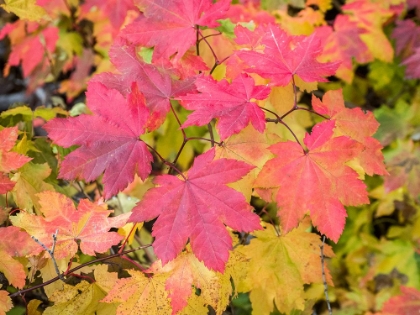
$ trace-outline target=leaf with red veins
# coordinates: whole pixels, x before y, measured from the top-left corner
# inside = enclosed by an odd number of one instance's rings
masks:
[[[375,118],[372,112],[364,112],[359,108],[350,109],[345,107],[342,91],[340,90],[329,91],[323,95],[322,101],[313,95],[312,100],[312,105],[314,110],[318,113],[329,117],[335,121],[336,131],[339,135],[346,135],[359,142],[364,146],[364,150],[358,158],[361,165],[367,174],[371,176],[374,174],[385,175],[388,173],[383,162],[384,159],[381,151],[382,147],[379,141],[372,137],[380,125]]]
[[[19,154],[15,152],[8,152],[13,148],[18,137],[18,127],[13,127],[9,128],[5,128],[0,131],[0,171],[7,173],[13,170],[15,170],[21,167],[32,159],[26,156]]]
[[[334,121],[326,121],[314,127],[312,133],[305,136],[304,142],[309,152],[304,152],[300,145],[292,141],[282,142],[274,145],[269,148],[277,157],[270,160],[265,164],[256,181],[254,187],[269,188],[279,188],[275,200],[280,208],[279,213],[280,220],[283,231],[287,232],[298,226],[299,221],[304,217],[305,213],[309,211],[313,223],[322,234],[337,242],[344,228],[346,213],[343,205],[350,205],[354,206],[368,203],[369,201],[364,183],[358,179],[358,174],[349,167],[344,164],[358,156],[364,147],[350,138],[345,136],[333,138]]]
[[[153,245],[156,254],[164,264],[173,259],[181,252],[189,237],[193,253],[200,260],[209,268],[222,272],[229,257],[229,250],[232,245],[232,240],[224,225],[224,224],[238,231],[250,232],[261,228],[258,216],[251,212],[252,208],[247,204],[243,195],[225,185],[241,179],[254,167],[245,163],[230,159],[221,159],[212,161],[216,152],[212,149],[196,158],[192,167],[183,179],[174,176],[166,175],[156,177],[154,182],[159,186],[148,191],[141,202],[134,209],[130,218],[130,222],[139,222],[148,221],[158,217],[154,225],[152,235],[156,238]]]
[[[270,79],[272,84],[278,86],[286,86],[292,79],[293,75],[298,75],[304,82],[328,82],[324,77],[333,75],[339,66],[339,62],[334,62],[320,63],[316,59],[322,52],[322,46],[320,41],[315,34],[308,37],[304,36],[291,36],[277,26],[271,24],[266,27],[266,32],[261,43],[265,46],[263,54],[255,51],[237,51],[236,54],[250,67],[246,69],[247,72],[256,73],[265,78]]]
[[[107,210],[102,206],[91,202],[82,198],[77,210],[73,204],[72,200],[61,194],[54,192],[44,192],[37,195],[40,203],[43,216],[38,216],[22,212],[12,218],[11,219],[14,225],[24,229],[31,235],[35,237],[48,247],[51,248],[52,244],[52,236],[58,229],[58,233],[55,251],[56,258],[73,257],[77,252],[79,242],[81,251],[86,254],[93,256],[97,253],[104,253],[112,246],[118,244],[122,237],[117,232],[108,232],[112,228],[118,228],[124,225],[128,218],[128,213],[111,218],[108,216],[113,212]]]
[[[144,99],[134,83],[132,91],[125,99],[117,90],[109,89],[97,82],[90,82],[87,93],[87,103],[94,115],[84,115],[63,119],[57,118],[50,121],[44,126],[52,140],[59,145],[66,147],[77,145],[81,146],[66,156],[60,167],[59,177],[70,180],[80,178],[91,182],[104,172],[103,182],[104,186],[104,198],[109,198],[125,188],[134,178],[137,173],[143,180],[150,174],[153,158],[145,143],[138,138],[143,134],[149,113],[144,103]]]
[[[224,80],[218,82],[210,77],[201,77],[196,80],[196,87],[200,94],[189,94],[179,98],[184,106],[189,110],[196,110],[189,115],[187,121],[181,126],[184,128],[192,125],[196,125],[200,126],[208,124],[214,118],[218,118],[217,128],[219,132],[221,140],[239,132],[247,126],[251,122],[255,129],[262,133],[265,129],[265,117],[264,113],[255,102],[251,101],[255,99],[260,100],[267,98],[270,92],[270,88],[266,86],[256,86],[253,78],[245,74],[243,74],[233,80],[231,84]]]
[[[167,59],[177,52],[176,60],[181,58],[191,46],[195,45],[196,41],[196,26],[218,27],[217,20],[223,18],[230,5],[231,0],[221,0],[214,4],[212,0],[137,0],[136,3],[145,14],[122,30],[121,35],[128,40],[136,45],[154,47],[153,61],[160,59]]]
[[[136,82],[139,89],[146,99],[146,105],[151,113],[147,125],[147,130],[153,130],[159,127],[165,119],[167,114],[170,110],[170,99],[196,91],[195,90],[194,82],[196,77],[191,77],[184,80],[176,80],[171,71],[150,64],[146,64],[137,57],[135,47],[128,45],[124,40],[118,39],[110,49],[110,57],[112,62],[121,74],[103,73],[96,76],[90,82],[99,82],[112,89],[116,89],[125,96],[131,91],[132,82]]]

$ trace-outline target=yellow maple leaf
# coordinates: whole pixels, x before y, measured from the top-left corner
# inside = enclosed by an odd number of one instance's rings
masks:
[[[5,0],[5,4],[0,5],[8,12],[11,12],[15,14],[20,18],[24,20],[35,21],[39,21],[44,18],[48,18],[46,11],[41,7],[36,4],[36,0]]]
[[[288,314],[294,309],[303,310],[305,305],[304,294],[304,284],[322,282],[322,272],[319,246],[322,244],[318,235],[306,232],[302,224],[297,228],[285,235],[278,235],[273,226],[267,224],[267,228],[263,231],[258,231],[253,234],[257,237],[252,239],[250,245],[238,247],[238,251],[250,260],[247,278],[238,283],[238,291],[243,292],[250,291],[250,297],[253,307],[253,314],[268,314],[274,310],[274,303],[280,312]],[[328,245],[324,245],[324,254],[327,258],[334,254]],[[327,282],[332,285],[331,276],[326,268]]]
[[[160,315],[171,314],[172,311],[168,297],[168,293],[165,289],[165,282],[168,276],[164,274],[157,274],[148,278],[143,272],[132,270],[127,270],[131,277],[127,278],[119,279],[105,298],[101,300],[101,302],[110,303],[119,303],[116,314],[121,315],[129,314],[132,315]]]

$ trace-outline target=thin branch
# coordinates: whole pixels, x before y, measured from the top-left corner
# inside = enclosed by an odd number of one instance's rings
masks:
[[[321,255],[320,254],[321,260],[322,277],[324,288],[324,292],[326,300],[328,311],[329,315],[332,315],[332,311],[329,298],[328,291],[328,286],[326,280],[325,270],[324,265],[324,255],[323,251],[325,242],[325,235],[323,235],[322,241],[322,245],[319,246]]]
[[[298,107],[294,110],[302,110],[307,111],[313,114],[315,114],[327,120],[331,119],[327,117],[321,114],[320,114],[313,110],[302,107]]]
[[[207,35],[203,37],[204,38],[197,40],[200,41],[210,37],[217,36],[221,35],[223,33],[219,32],[218,33]],[[198,39],[198,36],[197,37]]]
[[[196,27],[196,52],[197,56],[201,56],[200,55],[199,42],[200,44],[199,36],[200,32],[199,34],[199,25],[194,26]]]
[[[212,47],[205,37],[198,28],[198,32],[200,36],[201,36],[204,41],[208,46],[215,60],[215,62],[218,62],[218,58],[214,51]]]
[[[170,106],[173,113],[180,127],[182,126],[182,125],[177,114],[176,113],[172,105],[172,103]],[[186,134],[184,130],[184,129],[181,128],[181,132],[182,132],[184,140],[186,138]]]
[[[164,164],[170,167],[175,170],[178,174],[184,178],[184,180],[187,180],[185,176],[183,174],[175,165],[170,162],[169,162],[162,157],[153,147],[146,143],[146,144],[149,148],[150,149],[159,157]]]
[[[93,264],[111,259],[126,254],[136,251],[140,249],[144,249],[153,245],[150,244],[146,245],[138,247],[139,248],[129,250],[104,257],[93,260],[80,265],[68,271],[69,276],[70,275],[76,271],[85,267],[86,266]],[[60,279],[58,276],[38,285],[34,286],[33,287],[21,290],[9,295],[10,299],[17,296],[21,296],[26,293],[43,287],[48,285]]]
[[[189,141],[190,140],[199,140],[211,142],[218,145],[218,146],[222,146],[223,144],[223,142],[218,142],[213,139],[209,139],[200,137],[189,137],[185,140]]]
[[[214,147],[215,142],[214,138],[213,129],[210,121],[207,125],[210,136],[211,142],[211,146]]]
[[[31,238],[48,252],[51,257],[52,261],[53,261],[54,267],[59,279],[63,281],[65,280],[63,276],[60,272],[58,266],[58,265],[54,256],[54,252],[57,240],[58,228],[55,233],[52,235],[53,241],[52,248],[50,249],[43,243],[34,236],[31,236]]]

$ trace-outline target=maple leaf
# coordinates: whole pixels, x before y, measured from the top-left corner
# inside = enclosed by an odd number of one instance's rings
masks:
[[[21,167],[32,159],[26,156],[19,154],[15,152],[9,152],[13,147],[18,137],[18,127],[13,127],[9,128],[5,128],[0,131],[0,171],[7,173],[13,170],[15,170]]]
[[[276,144],[270,147],[271,152],[278,156],[266,162],[259,175],[254,186],[264,188],[279,188],[275,200],[279,207],[279,215],[282,227],[285,234],[295,227],[308,210],[313,223],[322,234],[337,242],[344,228],[346,213],[343,205],[358,205],[369,203],[364,183],[358,179],[357,173],[349,167],[344,164],[358,156],[362,150],[363,146],[347,136],[333,137],[334,121],[327,121],[314,126],[311,134],[305,135],[304,142],[309,151],[304,152],[301,146],[295,142],[289,141]]]
[[[116,89],[125,96],[131,91],[132,82],[136,82],[139,89],[143,94],[146,100],[146,105],[150,112],[150,117],[147,124],[147,129],[153,130],[159,127],[163,122],[170,109],[170,99],[180,96],[195,90],[194,84],[195,78],[191,77],[184,80],[176,80],[171,71],[141,61],[137,56],[134,46],[128,44],[122,39],[116,41],[110,50],[109,54],[112,62],[121,74],[103,73],[96,76],[90,82],[100,82],[109,88]]]
[[[304,223],[288,234],[279,236],[272,225],[267,224],[267,228],[263,231],[256,231],[248,246],[239,246],[238,250],[249,260],[249,264],[245,279],[237,284],[240,292],[250,292],[250,298],[253,308],[253,314],[270,314],[274,309],[273,300],[280,313],[290,314],[294,308],[304,310],[304,284],[317,283],[322,283],[321,263],[319,246],[322,244],[318,235],[306,232]],[[324,256],[329,257],[333,256],[332,248],[324,244]],[[333,284],[328,270],[325,265],[327,283]]]
[[[122,30],[120,35],[137,45],[154,47],[153,60],[163,59],[168,58],[177,53],[176,59],[181,58],[190,47],[196,43],[196,39],[197,26],[218,27],[216,20],[223,18],[224,13],[228,10],[231,0],[222,0],[214,4],[212,0],[189,0],[185,1],[179,0],[137,0],[136,3],[143,11],[144,15],[134,22],[130,24]]]
[[[344,12],[350,15],[352,20],[356,22],[360,28],[361,28],[367,31],[359,36],[365,43],[375,58],[387,62],[392,62],[394,51],[387,37],[382,30],[382,25],[389,17],[393,15],[393,12],[386,7],[386,3],[381,1],[379,2],[372,2],[368,0],[358,0],[345,4],[342,8]]]
[[[59,32],[57,27],[47,27],[38,33],[29,35],[22,36],[19,41],[12,46],[12,50],[9,56],[7,65],[4,70],[5,74],[7,75],[11,66],[18,66],[22,61],[22,67],[24,76],[27,77],[32,74],[37,66],[43,65],[46,59],[46,54],[51,53],[55,50],[56,44],[59,37]],[[13,31],[15,27],[11,27],[9,31]],[[16,28],[22,27],[16,23]],[[17,29],[18,32],[22,30]]]
[[[252,170],[240,180],[230,185],[234,189],[243,193],[247,201],[251,200],[254,182],[257,175],[260,171],[267,160],[273,157],[270,151],[267,149],[270,144],[271,135],[267,132],[262,134],[257,131],[251,126],[249,125],[237,134],[231,136],[224,140],[221,146],[216,146],[215,149],[216,152],[215,159],[225,158],[230,159],[234,159],[245,162],[247,164],[256,166],[256,168]]]
[[[14,225],[24,229],[31,235],[35,237],[49,248],[52,246],[52,236],[58,228],[58,235],[56,244],[55,255],[57,259],[74,256],[78,249],[78,243],[80,244],[80,248],[83,253],[94,256],[95,252],[102,253],[106,251],[112,246],[117,244],[123,238],[116,232],[108,232],[112,228],[117,228],[123,226],[128,218],[128,213],[111,218],[107,218],[112,212],[105,209],[101,206],[93,203],[85,199],[81,199],[77,211],[71,199],[56,192],[44,192],[37,194],[41,206],[40,211],[43,215],[43,217],[22,212],[15,216],[10,218]]]
[[[254,168],[243,162],[227,159],[212,161],[216,152],[212,149],[196,158],[192,167],[182,179],[175,176],[165,175],[156,177],[154,181],[159,187],[149,190],[141,201],[133,210],[130,221],[135,222],[148,221],[158,216],[157,220],[154,225],[152,234],[155,238],[153,246],[156,254],[164,264],[173,259],[180,253],[189,238],[192,246],[192,250],[198,259],[204,262],[207,267],[222,272],[228,259],[232,240],[223,223],[235,230],[249,232],[260,228],[259,218],[251,212],[251,208],[246,202],[243,195],[228,187],[225,184],[237,181]],[[184,227],[179,229],[180,224]]]
[[[119,315],[158,315],[171,314],[171,308],[167,292],[165,289],[165,281],[169,275],[160,274],[149,277],[147,277],[141,272],[133,270],[126,270],[132,276],[128,278],[119,279],[105,298],[100,302],[111,303],[119,302],[116,314]]]
[[[188,306],[193,306],[195,302],[195,290],[200,289],[200,296],[202,305],[210,305],[215,311],[217,315],[222,314],[226,308],[229,302],[229,297],[232,293],[231,276],[234,281],[239,279],[236,269],[244,266],[238,264],[245,264],[243,256],[232,251],[227,263],[225,272],[221,273],[210,270],[201,262],[197,259],[191,251],[190,246],[187,246],[187,250],[179,255],[172,261],[163,266],[160,260],[156,261],[147,271],[156,274],[169,274],[165,284],[165,288],[171,301],[172,315],[177,314],[183,310],[188,314]]]
[[[379,141],[371,137],[378,130],[379,125],[372,112],[368,112],[364,113],[360,108],[349,109],[345,107],[342,91],[341,89],[326,92],[323,97],[322,101],[313,95],[312,102],[313,109],[320,114],[328,116],[335,122],[336,131],[338,135],[344,135],[348,136],[362,144],[365,148],[358,158],[361,165],[367,174],[372,176],[374,174],[384,175],[388,174],[383,163],[383,156],[381,151],[382,147]]]
[[[203,126],[207,124],[214,118],[219,118],[217,127],[222,141],[231,135],[237,133],[244,128],[251,122],[255,129],[262,133],[265,129],[265,114],[252,99],[262,100],[268,97],[270,92],[270,88],[266,86],[256,86],[253,78],[243,74],[233,80],[231,84],[224,80],[218,82],[210,77],[200,77],[194,82],[200,94],[189,94],[179,98],[182,102],[183,106],[189,110],[195,110],[182,125],[183,128],[193,125]]]
[[[350,83],[353,79],[354,75],[353,66],[353,58],[359,63],[366,63],[373,60],[373,56],[364,42],[360,39],[360,35],[365,33],[366,31],[358,26],[356,22],[352,21],[348,15],[338,15],[334,22],[334,29],[328,26],[324,26],[316,29],[316,33],[324,48],[322,56],[319,58],[323,61],[342,61],[337,71],[336,75]]]
[[[133,10],[136,8],[134,5],[132,0],[110,0],[106,1],[96,0],[86,0],[81,7],[82,12],[86,13],[94,7],[99,8],[101,13],[110,21],[113,27],[117,30],[119,30],[127,16],[129,10]]]
[[[117,273],[107,271],[108,266],[104,265],[97,265],[94,270],[95,282],[89,283],[84,280],[74,286],[66,284],[65,283],[62,290],[57,290],[49,296],[50,301],[54,302],[54,306],[48,308],[42,313],[46,315],[63,314],[115,314],[116,306],[111,304],[100,302],[115,284],[118,278]]]
[[[315,34],[308,37],[300,36],[290,36],[276,25],[271,24],[265,27],[265,34],[262,40],[264,46],[264,53],[260,53],[255,51],[237,51],[236,54],[246,63],[251,67],[244,70],[245,71],[258,74],[265,78],[270,79],[273,85],[286,86],[292,79],[293,75],[298,75],[304,82],[326,82],[325,76],[333,75],[339,66],[339,62],[320,63],[315,59],[322,53],[322,47],[320,41]],[[290,48],[294,45],[294,49]]]
[[[406,149],[402,149],[394,158],[387,162],[388,169],[390,174],[384,178],[384,185],[387,192],[389,192],[404,186],[406,186],[409,193],[416,199],[420,194],[420,150],[416,149],[411,152]]]
[[[398,315],[403,315],[416,314],[420,312],[420,291],[414,288],[404,286],[399,287],[401,291],[401,295],[393,297],[386,302],[383,307],[382,312],[383,315],[389,315],[387,314]]]
[[[51,169],[47,163],[41,164],[37,164],[30,162],[19,169],[19,170],[12,178],[16,183],[12,191],[13,197],[16,203],[20,208],[29,210],[34,207],[37,211],[40,207],[36,194],[45,191],[54,191],[54,186],[44,181],[51,173]]]
[[[6,315],[6,312],[12,309],[13,305],[11,298],[9,296],[9,292],[4,290],[0,290],[0,315]]]
[[[24,1],[18,0],[5,0],[5,4],[1,4],[1,7],[8,12],[12,12],[24,20],[37,21],[41,20],[43,18],[48,18],[48,17],[44,9],[40,6],[36,4],[36,0],[28,0]]]
[[[134,178],[134,174],[138,174],[143,180],[149,175],[153,158],[145,143],[138,138],[144,133],[144,127],[148,118],[148,111],[144,103],[144,98],[139,92],[135,85],[126,100],[117,90],[107,88],[99,82],[90,82],[87,93],[87,102],[94,115],[84,115],[63,119],[57,118],[48,122],[44,127],[48,132],[50,138],[59,145],[66,147],[77,145],[81,146],[66,156],[61,164],[59,176],[65,179],[71,179],[82,178],[91,182],[104,172],[103,182],[104,186],[104,198],[109,198],[125,188]]]
[[[396,26],[393,31],[391,36],[396,42],[396,53],[404,58],[404,59],[409,56],[413,53],[415,48],[419,46],[420,36],[420,27],[416,25],[414,21],[410,20],[396,20]]]
[[[8,173],[21,167],[32,159],[26,156],[10,151],[13,148],[18,137],[18,127],[13,127],[9,128],[5,128],[0,131],[0,194],[4,194],[14,188],[15,182],[11,181],[7,175],[1,172]]]
[[[401,64],[406,66],[406,78],[411,79],[415,79],[420,78],[420,47],[419,47],[415,49],[414,53]]]
[[[14,287],[22,288],[25,284],[26,275],[24,267],[21,263],[12,257],[23,257],[33,253],[39,253],[41,250],[26,232],[20,231],[20,229],[13,226],[0,228],[0,236],[1,240],[0,245],[0,254],[2,258],[0,262],[0,272],[2,272]]]

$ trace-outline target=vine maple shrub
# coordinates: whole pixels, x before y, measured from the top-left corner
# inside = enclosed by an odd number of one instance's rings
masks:
[[[322,35],[316,32],[309,36],[293,36],[276,23],[230,22],[231,33],[221,26],[232,13],[229,0],[214,1],[138,0],[134,2],[142,13],[118,33],[108,54],[115,71],[97,74],[87,84],[86,103],[90,113],[71,117],[49,117],[43,126],[52,142],[59,161],[59,180],[95,182],[102,199],[81,198],[76,208],[67,190],[47,186],[35,195],[32,191],[31,207],[20,206],[24,191],[22,167],[47,178],[50,174],[25,154],[31,149],[22,150],[25,134],[16,146],[21,154],[11,151],[18,138],[18,127],[4,128],[0,133],[0,193],[10,192],[20,209],[9,216],[10,226],[0,228],[2,237],[0,270],[14,287],[22,290],[10,295],[0,290],[0,315],[11,308],[11,298],[42,286],[52,304],[45,309],[45,314],[72,312],[79,314],[205,314],[210,306],[218,315],[224,312],[231,296],[241,292],[249,292],[254,314],[268,314],[276,308],[284,313],[305,309],[304,284],[325,283],[334,285],[327,266],[319,257],[323,245],[323,257],[333,257],[332,249],[322,242],[320,234],[337,243],[344,228],[347,214],[344,206],[357,206],[370,203],[363,177],[386,174],[380,143],[373,136],[379,125],[371,112],[345,107],[342,90],[326,91],[321,98],[314,95],[318,82],[324,82],[340,68],[341,60],[323,61]],[[143,188],[151,179],[154,183],[130,212],[111,215],[103,199],[107,201],[136,183]],[[147,266],[127,255],[131,250],[125,250],[143,223],[152,221],[153,254]],[[166,143],[164,154],[155,138],[160,133],[172,137],[164,131],[171,122],[176,123],[175,132],[182,140]],[[104,261],[120,256],[129,261],[130,267],[108,268]],[[274,204],[279,224],[262,216]],[[298,103],[303,95],[311,95],[311,107]],[[44,282],[30,287],[38,271]],[[33,298],[29,304],[36,309],[42,302]],[[309,123],[305,127],[296,122],[304,117]],[[71,283],[71,275],[82,280]],[[96,253],[105,255],[94,259]]]

